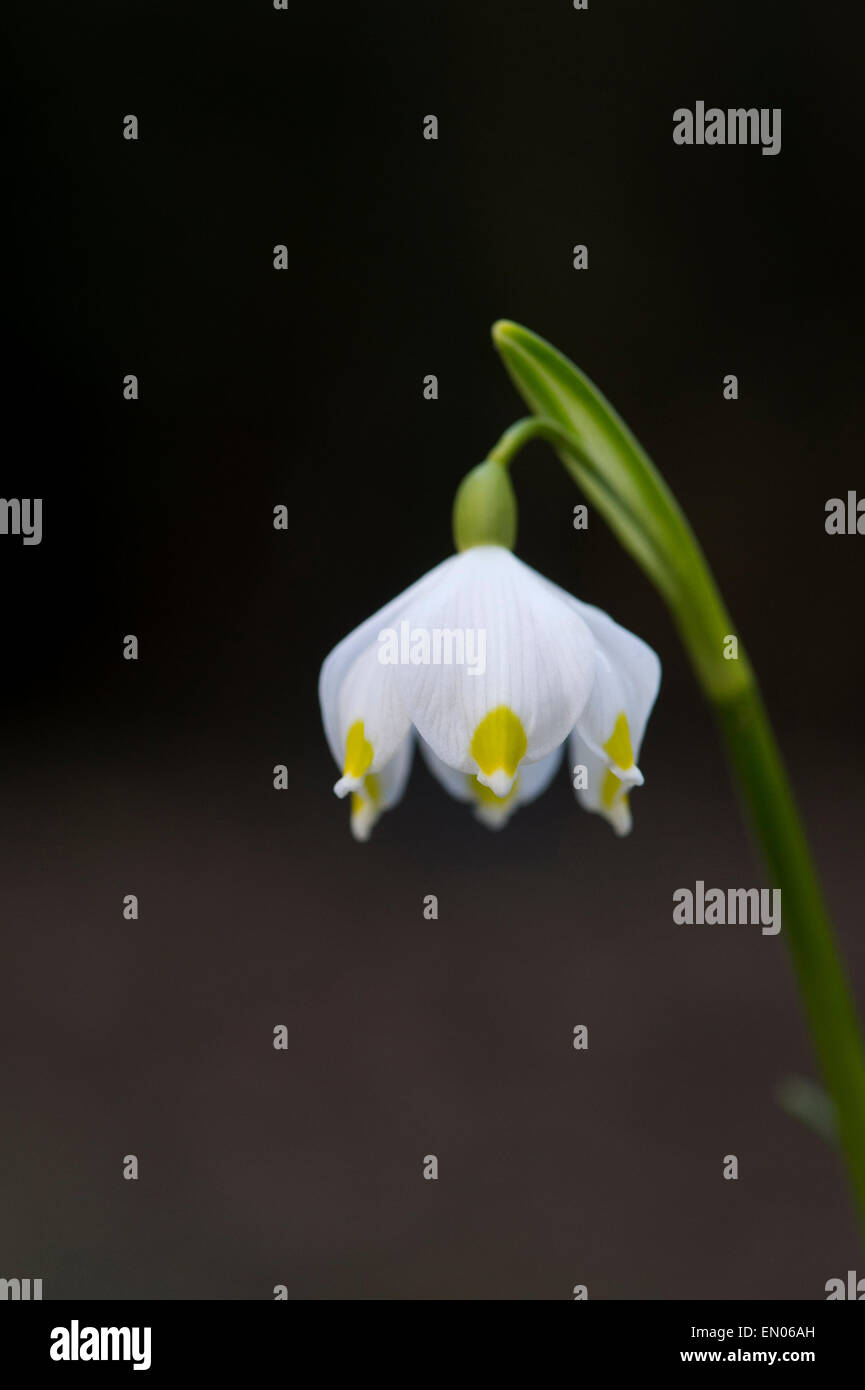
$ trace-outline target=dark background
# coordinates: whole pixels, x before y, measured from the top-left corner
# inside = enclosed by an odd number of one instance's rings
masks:
[[[45,498],[42,546],[0,536],[3,636],[0,1276],[43,1277],[46,1297],[269,1298],[279,1282],[296,1298],[566,1298],[579,1281],[593,1298],[823,1298],[825,1281],[862,1264],[844,1178],[834,1152],[776,1105],[779,1078],[815,1072],[783,941],[750,928],[674,927],[671,892],[680,885],[769,886],[745,833],[712,722],[660,599],[593,513],[587,534],[570,525],[577,494],[550,452],[534,444],[516,465],[522,558],[650,640],[665,664],[629,840],[576,808],[566,777],[494,837],[416,767],[405,799],[363,847],[352,842],[316,707],[318,666],[341,636],[447,554],[454,487],[522,409],[489,343],[491,321],[510,316],[554,341],[597,381],[651,452],[688,512],[752,654],[792,772],[860,1003],[865,989],[862,925],[862,538],[824,534],[825,499],[862,491],[860,54],[842,4],[732,3],[491,3],[320,5],[130,3],[9,4],[15,122],[6,164],[13,326],[2,494]],[[783,149],[674,147],[671,112],[696,103],[783,108]],[[138,664],[120,659],[124,633],[140,636]],[[290,506],[290,532],[272,531],[272,506]],[[589,272],[571,269],[573,243],[589,245]],[[272,766],[289,765],[291,791],[272,790]],[[274,243],[289,245],[290,271],[272,270]],[[122,897],[139,894],[140,921],[122,920]],[[139,374],[140,401],[121,400],[127,372]],[[421,1180],[426,1153],[440,1157],[439,1182]],[[140,1181],[122,1180],[124,1154],[138,1154]],[[739,1155],[739,1182],[721,1179],[726,1153]],[[139,142],[120,138],[127,113],[140,117]],[[571,1048],[575,1024],[589,1025],[589,1052]],[[439,375],[440,400],[421,399],[426,373]],[[740,400],[721,399],[727,372],[739,375]],[[426,893],[439,895],[439,922],[422,919]],[[427,113],[440,118],[438,143],[421,139]],[[288,1026],[288,1052],[271,1047],[277,1023]]]

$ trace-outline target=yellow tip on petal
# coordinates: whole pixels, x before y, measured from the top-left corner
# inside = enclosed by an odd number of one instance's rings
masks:
[[[472,774],[467,778],[473,803],[475,817],[488,828],[494,830],[500,829],[505,825],[516,808],[519,784],[519,779],[515,777],[509,791],[503,796],[498,796],[492,788],[483,784]]]
[[[373,760],[373,748],[365,736],[364,725],[362,721],[356,721],[349,729],[346,741],[345,759],[343,772],[344,776],[356,779],[362,779],[368,770]]]
[[[610,812],[616,804],[622,783],[618,776],[608,768],[604,774],[600,795],[601,805]]]
[[[369,837],[373,826],[381,814],[380,804],[381,800],[379,781],[375,775],[369,775],[363,781],[359,790],[351,794],[351,816],[350,821],[352,833],[357,840],[366,841]]]
[[[632,824],[628,792],[622,790],[623,782],[608,768],[605,773],[600,795],[601,804],[608,819],[617,835],[624,836],[630,832]]]
[[[474,775],[468,774],[467,779],[473,800],[477,806],[503,812],[508,811],[512,808],[517,796],[518,788],[518,779],[514,780],[508,792],[502,797],[497,795],[491,787],[481,783]]]
[[[617,717],[613,732],[603,747],[613,763],[623,771],[630,769],[634,764],[634,758],[630,738],[628,722],[625,713],[621,712]]]
[[[501,799],[507,797],[512,790],[517,768],[527,749],[527,738],[520,720],[508,706],[502,705],[490,711],[478,725],[471,740],[470,751],[479,769],[477,780],[479,784],[490,789],[495,796]]]

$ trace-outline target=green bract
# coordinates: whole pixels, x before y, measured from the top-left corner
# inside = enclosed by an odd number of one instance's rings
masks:
[[[865,1059],[856,1011],[784,765],[753,674],[738,642],[728,645],[735,633],[703,553],[679,505],[644,450],[602,394],[576,366],[544,340],[514,322],[496,322],[492,336],[511,378],[535,416],[510,427],[489,457],[505,465],[528,439],[541,437],[550,442],[578,485],[665,598],[722,732],[738,786],[773,881],[782,894],[784,931],[833,1108],[821,1110],[822,1129],[834,1132],[833,1114],[863,1223],[865,1219]],[[803,1113],[801,1089],[797,1094],[798,1113]]]
[[[670,605],[701,679],[712,693],[720,695],[745,688],[750,677],[745,656],[731,662],[723,658],[724,639],[735,632],[698,543],[674,496],[637,440],[600,391],[574,364],[543,339],[514,323],[501,320],[493,326],[493,340],[518,391],[539,418],[558,428],[549,435],[562,462],[629,552],[651,578]]]

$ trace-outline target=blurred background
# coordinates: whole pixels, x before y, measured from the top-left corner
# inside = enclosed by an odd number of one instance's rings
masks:
[[[4,611],[2,838],[0,1276],[43,1277],[45,1298],[241,1298],[394,1299],[567,1299],[578,1282],[595,1298],[817,1298],[861,1258],[844,1177],[833,1150],[778,1108],[773,1089],[786,1074],[816,1075],[783,940],[748,927],[674,927],[671,894],[680,885],[770,886],[745,833],[716,733],[662,602],[594,513],[587,533],[573,531],[574,486],[540,443],[516,463],[521,558],[649,640],[665,665],[627,841],[577,808],[565,774],[499,836],[485,831],[416,764],[405,800],[363,847],[352,842],[317,710],[318,666],[335,641],[451,551],[450,506],[458,481],[523,409],[489,343],[491,321],[510,316],[552,340],[598,383],[654,457],[692,520],[756,666],[787,757],[861,1007],[865,994],[862,918],[862,538],[825,535],[825,500],[865,486],[862,463],[859,55],[838,2],[798,14],[785,3],[516,3],[272,7],[270,3],[12,3],[7,7],[16,118],[8,160],[12,339],[3,496],[44,497],[44,543],[0,537]],[[783,149],[674,147],[671,113],[696,103],[783,108]],[[139,635],[140,661],[121,660],[124,634]],[[272,790],[274,764],[289,765],[290,791]],[[573,244],[589,246],[589,271],[572,270]],[[290,270],[272,270],[273,244],[288,245]],[[140,400],[121,399],[125,374],[139,375]],[[276,503],[291,509],[287,534],[270,524]],[[427,1153],[439,1156],[439,1182],[420,1177]],[[125,1154],[139,1156],[139,1181],[122,1180]],[[439,376],[440,400],[422,399],[425,374]],[[725,374],[739,376],[739,401],[722,399]],[[138,143],[121,139],[128,113],[140,118]],[[424,115],[439,117],[439,141],[422,139]],[[739,1181],[721,1179],[728,1153],[739,1156]],[[127,893],[140,898],[139,921],[122,919]],[[422,919],[427,893],[439,896],[439,921]],[[589,1026],[589,1051],[570,1045],[578,1023]],[[288,1050],[272,1049],[275,1025],[288,1027]]]

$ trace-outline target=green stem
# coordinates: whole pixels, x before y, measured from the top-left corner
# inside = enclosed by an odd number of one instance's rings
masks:
[[[713,702],[750,819],[775,884],[781,888],[784,931],[791,952],[797,981],[826,1083],[836,1105],[840,1138],[862,1222],[865,1230],[865,1068],[862,1039],[855,1008],[801,822],[776,740],[755,681],[746,690],[730,699]]]
[[[736,660],[723,658],[725,640],[736,634],[710,569],[687,521],[670,494],[658,487],[654,515],[660,520],[651,534],[637,502],[612,480],[611,470],[599,468],[577,434],[553,419],[535,416],[517,422],[505,432],[487,458],[507,468],[522,447],[537,437],[551,443],[578,484],[592,488],[592,499],[641,563],[668,603],[704,693],[717,716],[750,823],[756,833],[774,885],[781,890],[782,920],[799,988],[825,1080],[837,1111],[839,1133],[862,1225],[865,1232],[865,1056],[856,1011],[783,762],[750,665],[740,645]]]
[[[540,438],[556,443],[557,437],[564,439],[567,433],[550,420],[531,415],[518,421],[507,429],[487,456],[490,461],[496,462],[507,468],[520,450],[533,439]]]

